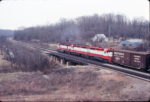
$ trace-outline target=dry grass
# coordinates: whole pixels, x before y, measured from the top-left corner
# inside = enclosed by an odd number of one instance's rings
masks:
[[[44,101],[42,100],[49,101],[47,100],[54,101],[86,101],[133,101],[131,100],[138,101],[145,101],[149,99],[150,98],[149,91],[150,87],[147,82],[146,82],[119,74],[118,73],[106,70],[100,70],[97,68],[90,68],[93,66],[76,66],[78,67],[63,68],[54,70],[50,73],[46,75],[44,75],[40,72],[38,72],[18,73],[15,77],[13,75],[11,76],[15,78],[11,80],[4,80],[6,79],[0,80],[0,100],[11,101]],[[142,90],[139,88],[142,87]]]

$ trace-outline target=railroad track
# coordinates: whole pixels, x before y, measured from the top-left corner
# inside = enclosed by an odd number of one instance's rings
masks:
[[[114,70],[118,72],[126,74],[130,76],[135,77],[140,79],[145,80],[150,82],[150,74],[148,73],[138,71],[131,69],[126,68],[119,66],[110,64],[97,61],[83,58],[81,57],[70,55],[64,53],[52,52],[48,54],[52,55],[64,58],[70,60],[79,61],[85,64],[91,64],[99,66],[101,66],[106,69],[109,69],[114,71]]]
[[[102,66],[103,68],[119,72],[127,75],[133,77],[144,80],[150,82],[150,75],[149,73],[141,72],[136,70],[130,69],[124,67],[111,64],[107,63],[105,63],[98,61],[93,60],[84,58],[82,57],[71,55],[64,53],[56,52],[58,51],[48,48],[46,49],[41,47],[37,47],[29,46],[30,45],[26,46],[34,49],[38,49],[42,52],[46,54],[56,56],[67,60],[74,61],[79,63],[80,62],[84,64],[92,64],[98,66]]]

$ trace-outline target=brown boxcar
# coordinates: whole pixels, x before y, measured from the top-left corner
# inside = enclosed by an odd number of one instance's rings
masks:
[[[124,50],[114,50],[113,53],[112,61],[113,63],[122,65],[134,68],[141,69],[146,69],[146,70],[150,69],[150,53],[144,52],[139,52]]]

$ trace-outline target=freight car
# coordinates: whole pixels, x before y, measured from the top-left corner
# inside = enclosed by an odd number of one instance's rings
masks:
[[[143,52],[139,52],[124,50],[116,50],[109,48],[100,48],[92,46],[79,46],[71,44],[65,45],[67,44],[59,44],[58,47],[58,51],[60,52],[64,52],[70,54],[82,55],[87,56],[91,58],[91,57],[95,59],[99,59],[107,62],[112,64],[116,64],[125,66],[138,69],[146,70],[150,70],[150,53]]]
[[[126,50],[113,50],[112,62],[115,64],[117,64],[130,67],[144,70],[149,70],[150,68],[150,53],[143,52],[139,52]]]

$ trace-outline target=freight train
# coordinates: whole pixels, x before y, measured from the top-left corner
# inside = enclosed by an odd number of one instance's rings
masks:
[[[132,68],[134,68],[142,70],[146,70],[146,71],[150,70],[150,53],[144,52],[140,52],[125,50],[117,50],[110,48],[102,48],[91,46],[85,46],[69,44],[59,44],[58,47],[57,51],[69,54],[75,54],[73,55],[83,56],[89,58],[96,59],[102,61],[104,61],[108,63],[120,65]]]

